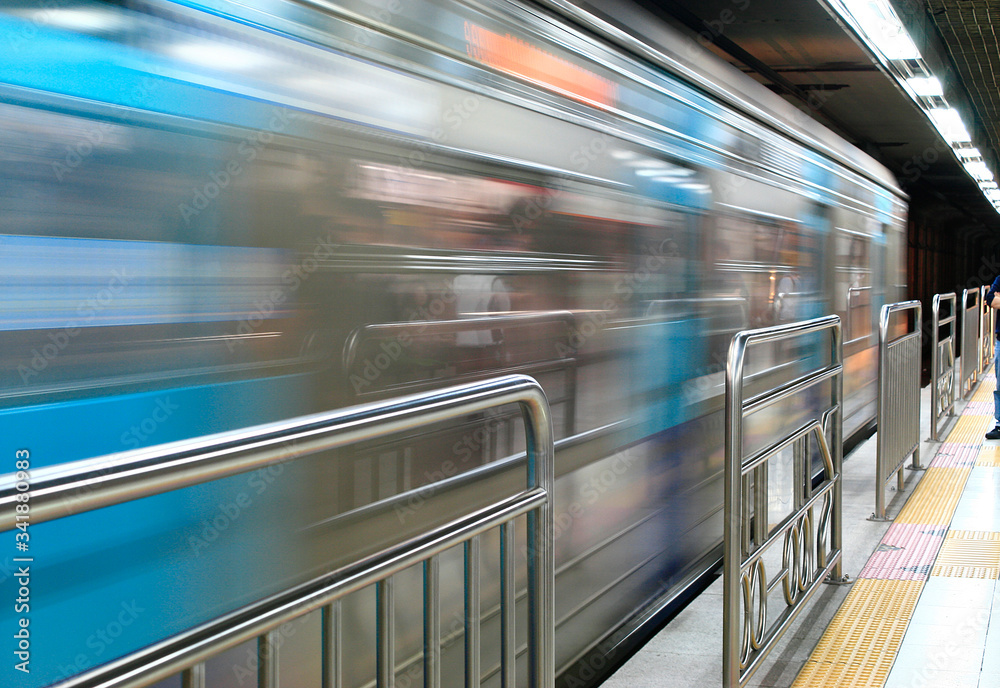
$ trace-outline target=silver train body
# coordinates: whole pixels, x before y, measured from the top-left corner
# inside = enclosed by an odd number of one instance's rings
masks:
[[[140,0],[55,3],[14,0],[0,8],[0,33],[11,59],[0,86],[0,358],[0,457],[29,449],[35,471],[55,470],[64,463],[511,372],[534,375],[553,407],[557,445],[556,544],[557,665],[562,685],[586,685],[596,680],[628,639],[641,633],[719,564],[721,536],[724,356],[734,332],[837,312],[845,326],[845,437],[874,421],[878,308],[904,294],[905,204],[891,176],[872,161],[679,36],[654,50],[631,43],[595,17],[503,1],[394,0]],[[36,670],[18,685],[48,685],[251,601],[326,572],[516,485],[523,433],[513,413],[500,412],[426,432],[33,527],[34,579],[32,609]],[[374,595],[365,590],[346,601],[345,679],[350,686],[368,685],[374,663]],[[419,572],[399,574],[397,686],[420,680]],[[444,560],[445,683],[461,683],[461,553]],[[286,634],[283,686],[318,686],[318,620],[310,617]],[[498,686],[496,539],[484,549],[484,683]],[[254,651],[243,646],[208,664],[211,686],[254,685]],[[814,352],[807,347],[763,353],[756,374],[775,377]],[[756,423],[760,436],[793,423],[801,409],[786,407]],[[466,473],[483,479],[440,491],[434,486]],[[5,604],[2,629],[16,622]]]

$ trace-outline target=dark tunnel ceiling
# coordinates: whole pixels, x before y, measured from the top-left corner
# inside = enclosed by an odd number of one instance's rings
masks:
[[[635,5],[690,33],[712,38],[712,51],[802,109],[806,103],[814,117],[890,168],[913,198],[948,224],[950,229],[988,230],[1000,236],[1000,216],[947,148],[924,114],[820,0],[630,0]],[[994,27],[1000,23],[1000,2],[991,0],[891,0],[898,15],[943,83],[949,103],[958,108],[991,170],[998,175],[996,151],[1000,150],[1000,98],[996,71],[1000,66],[1000,49]],[[629,20],[606,8],[615,4],[605,2],[603,16],[641,34],[642,27],[627,26]]]

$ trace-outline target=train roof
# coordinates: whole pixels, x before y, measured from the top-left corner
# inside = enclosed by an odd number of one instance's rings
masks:
[[[706,49],[695,40],[635,5],[608,0],[539,0],[545,5],[597,33],[633,54],[666,70],[780,134],[787,136],[853,170],[902,198],[907,197],[890,170],[825,126],[731,65]]]

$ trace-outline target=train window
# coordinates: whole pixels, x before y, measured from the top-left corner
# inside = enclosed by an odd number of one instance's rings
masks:
[[[816,301],[818,290],[816,278],[818,260],[816,231],[801,223],[785,218],[744,214],[719,216],[716,235],[706,248],[713,271],[716,288],[721,295],[745,299],[747,316],[746,327],[761,327],[807,318],[811,313],[810,304]]]
[[[303,263],[294,234],[272,231],[281,222],[295,217],[300,164],[294,153],[262,145],[253,148],[254,161],[241,154],[240,141],[174,132],[5,105],[0,107],[0,136],[4,136],[6,171],[0,202],[5,219],[0,287],[3,386],[9,399],[54,399],[89,395],[115,388],[149,389],[163,386],[166,380],[258,376],[269,367],[297,365],[312,357],[303,317]],[[330,251],[329,246],[316,245],[313,252]]]
[[[496,169],[462,170],[443,161],[416,169],[371,156],[351,160],[342,202],[366,205],[376,222],[366,227],[348,227],[332,209],[328,222],[336,224],[343,241],[341,265],[351,276],[330,274],[326,293],[341,293],[360,280],[368,286],[348,300],[328,299],[329,320],[349,328],[333,336],[343,344],[345,372],[352,398],[386,395],[437,384],[443,376],[461,379],[512,370],[534,371],[553,400],[557,437],[609,423],[626,412],[626,404],[594,404],[574,398],[576,381],[580,376],[624,377],[626,362],[613,351],[617,322],[642,316],[666,300],[691,296],[697,275],[695,225],[690,215],[641,197],[561,179],[495,177]],[[377,373],[368,365],[402,336],[406,342],[394,364]]]

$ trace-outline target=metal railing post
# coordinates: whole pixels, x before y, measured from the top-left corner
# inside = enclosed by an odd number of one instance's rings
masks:
[[[956,398],[955,389],[955,363],[954,346],[957,317],[957,297],[955,293],[935,294],[932,303],[931,399],[931,441],[940,441],[938,421],[946,414],[950,417],[955,415],[954,410]],[[940,319],[940,309],[942,302],[951,304],[950,314],[944,319]],[[948,326],[948,334],[944,339],[940,339],[940,328]]]
[[[914,468],[920,468],[919,458],[920,442],[919,433],[921,342],[921,323],[922,307],[919,301],[913,301],[883,305],[880,314],[878,372],[876,485],[875,510],[870,520],[886,520],[885,484],[896,473],[899,490],[903,489],[903,465],[906,458],[912,454]],[[910,312],[914,312],[913,328],[890,342],[889,323],[892,315]]]
[[[373,584],[377,585],[378,686],[391,686],[396,672],[392,575],[418,564],[425,564],[425,659],[432,685],[439,672],[440,618],[437,556],[450,548],[470,542],[470,575],[478,575],[478,536],[500,527],[506,535],[501,552],[509,566],[501,613],[513,631],[515,595],[511,545],[515,519],[527,516],[528,612],[528,645],[529,685],[533,688],[552,688],[555,678],[554,529],[552,505],[554,490],[554,443],[550,410],[542,388],[534,378],[512,375],[419,394],[116,454],[112,463],[105,457],[42,468],[32,474],[31,497],[32,525],[252,471],[325,451],[462,418],[508,404],[518,404],[525,422],[526,455],[507,457],[510,467],[527,466],[524,489],[412,534],[399,535],[398,540],[323,574],[64,680],[58,687],[140,688],[181,673],[184,686],[204,685],[204,661],[254,638],[262,650],[260,685],[277,685],[279,655],[278,628],[317,609],[323,610],[321,641],[323,686],[337,686],[341,681],[341,669],[333,664],[341,653],[339,599]],[[14,474],[0,476],[0,532],[14,528],[19,494]],[[366,514],[375,508],[390,509],[419,493],[411,489],[363,507]],[[437,493],[468,487],[470,480],[461,473],[435,482]],[[507,679],[513,679],[515,640],[509,632],[510,652]],[[468,653],[478,653],[478,632],[474,632]],[[468,663],[478,672],[475,657]],[[468,682],[478,686],[478,676]]]
[[[802,322],[738,333],[731,342],[726,372],[725,418],[724,518],[723,683],[728,688],[744,685],[825,578],[842,583],[842,505],[843,339],[840,317],[829,316]],[[744,386],[747,349],[752,345],[777,342],[813,334],[827,334],[830,339],[829,362],[817,366],[801,362],[802,375],[746,399]],[[830,399],[798,428],[745,456],[744,420],[751,415],[792,397],[805,396],[812,401],[827,388]],[[796,494],[793,511],[773,527],[768,516],[768,481],[764,478],[769,460],[790,449],[794,457]],[[783,584],[786,607],[772,624],[767,621],[768,595],[780,580]],[[773,582],[768,581],[763,559],[767,550],[781,542],[783,567]],[[811,465],[804,447],[815,447],[823,464],[823,482],[813,489]],[[755,489],[748,489],[752,475]]]

